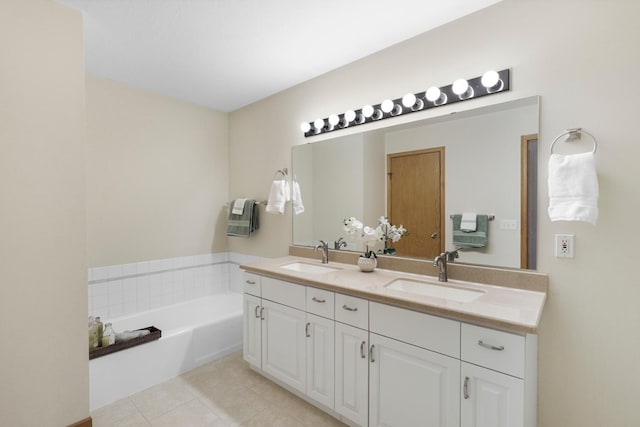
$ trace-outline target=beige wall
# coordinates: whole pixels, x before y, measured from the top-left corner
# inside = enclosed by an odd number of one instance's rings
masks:
[[[639,2],[626,1],[566,1],[543,2],[507,0],[494,6],[230,114],[230,196],[265,194],[274,171],[289,164],[291,146],[305,142],[298,123],[420,90],[433,83],[443,86],[459,76],[474,77],[489,69],[512,68],[512,91],[466,103],[461,108],[534,95],[541,95],[540,152],[539,270],[550,275],[550,292],[539,335],[539,426],[546,427],[630,426],[639,423],[640,407],[636,402],[640,373],[640,341],[638,337],[640,288],[634,259],[637,255],[635,223],[640,204],[637,194],[638,171],[635,165],[640,156],[640,145],[635,129],[640,82],[637,77],[640,59],[637,53]],[[551,140],[565,128],[584,126],[597,137],[600,144],[596,158],[600,184],[600,218],[596,227],[583,223],[551,223],[546,215],[546,168]],[[265,256],[285,255],[291,237],[290,216],[265,218],[255,239],[230,241],[230,250]],[[554,258],[554,236],[557,232],[576,235],[576,259]],[[426,118],[427,113],[416,113],[414,119]]]
[[[64,426],[89,416],[87,332],[87,302],[85,240],[85,172],[84,74],[81,15],[49,0],[5,0],[0,3],[0,165],[0,343],[0,426]]]
[[[228,181],[227,114],[90,75],[87,78],[87,112],[88,134],[87,169],[87,250],[89,267],[93,267],[223,251],[227,251],[225,204],[228,200]]]

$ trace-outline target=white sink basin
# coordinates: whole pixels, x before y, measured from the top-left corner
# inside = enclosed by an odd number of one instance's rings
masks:
[[[334,271],[340,270],[340,268],[331,267],[327,265],[315,264],[300,262],[295,262],[280,266],[281,268],[298,272],[313,274],[317,274],[326,273]]]
[[[447,284],[450,282],[442,282],[442,284],[435,284],[430,282],[407,279],[396,279],[385,286],[387,289],[427,296],[445,299],[462,303],[466,303],[471,302],[483,295],[483,291],[463,287],[453,284]]]

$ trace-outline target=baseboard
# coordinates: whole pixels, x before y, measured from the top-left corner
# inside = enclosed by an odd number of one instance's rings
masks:
[[[92,418],[90,417],[88,417],[84,419],[76,422],[68,426],[69,427],[92,427]]]

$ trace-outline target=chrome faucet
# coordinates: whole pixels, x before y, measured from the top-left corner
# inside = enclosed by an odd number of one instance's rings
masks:
[[[347,245],[346,241],[344,241],[343,237],[341,237],[336,241],[334,241],[334,248],[335,250],[339,250],[343,247],[346,247]]]
[[[327,265],[328,261],[328,253],[329,247],[328,249],[328,244],[322,240],[320,240],[320,244],[316,245],[314,249],[314,252],[318,251],[318,249],[322,249],[322,263]]]
[[[433,266],[439,268],[438,280],[442,282],[448,282],[448,262],[454,262],[459,256],[458,250],[450,251],[446,251],[442,253],[438,256],[434,258]]]

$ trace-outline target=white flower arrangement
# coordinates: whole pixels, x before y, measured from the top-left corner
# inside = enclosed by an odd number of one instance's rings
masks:
[[[394,243],[398,241],[409,232],[401,225],[399,227],[390,224],[387,217],[381,216],[378,221],[378,225],[374,228],[365,225],[353,216],[343,221],[345,231],[349,239],[353,241],[359,241],[363,243],[365,247],[364,257],[369,258],[376,257],[375,252],[378,250],[385,254],[392,254],[396,252],[392,246],[387,244],[389,240]]]

